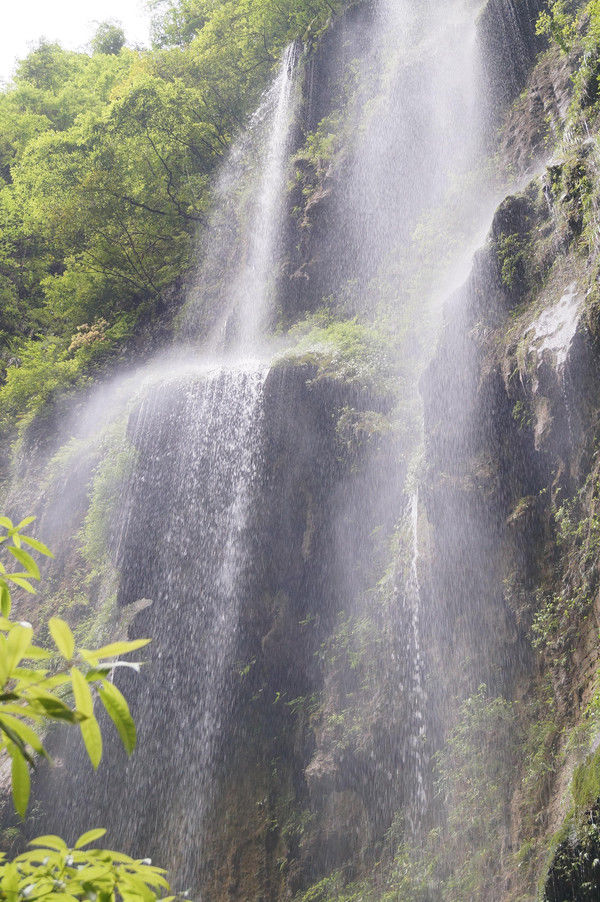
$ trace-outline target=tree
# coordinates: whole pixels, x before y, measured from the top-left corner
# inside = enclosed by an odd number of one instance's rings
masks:
[[[48,625],[55,651],[33,644],[34,632],[30,622],[11,620],[12,603],[11,591],[14,587],[34,595],[33,582],[41,580],[41,573],[32,552],[51,558],[51,552],[44,544],[23,532],[36,518],[29,517],[15,525],[8,517],[0,517],[0,544],[6,562],[0,562],[0,752],[9,756],[12,764],[12,790],[15,809],[24,818],[30,797],[30,771],[35,767],[36,757],[49,757],[43,742],[43,732],[50,723],[78,726],[93,767],[97,768],[102,755],[102,735],[94,711],[94,695],[100,700],[114,724],[127,752],[131,755],[136,743],[136,731],[126,700],[110,678],[116,668],[122,666],[138,669],[140,665],[118,659],[145,646],[149,640],[115,642],[96,650],[78,648],[68,624],[60,618],[52,618]],[[88,847],[104,836],[106,830],[98,828],[85,832],[71,848],[61,837],[44,836],[31,841],[32,848],[10,861],[0,853],[0,900],[30,902],[50,896],[61,902],[99,899],[103,902],[152,902],[169,890],[163,871],[146,860],[135,860],[118,852]],[[8,558],[18,569],[7,568]]]
[[[125,43],[125,35],[121,23],[114,20],[108,20],[99,24],[91,43],[92,52],[96,54],[115,55],[119,54]]]
[[[102,22],[92,43],[94,53],[75,53],[44,41],[20,64],[13,82],[0,98],[0,356],[24,362],[18,373],[13,366],[0,367],[0,426],[12,440],[16,424],[21,434],[48,399],[48,347],[57,363],[51,379],[58,395],[88,381],[113,356],[120,356],[140,321],[148,322],[161,306],[165,290],[195,263],[195,237],[208,219],[213,199],[215,174],[273,75],[285,44],[294,39],[309,40],[354,0],[160,0],[156,6],[157,48],[146,53],[126,48],[119,23]],[[81,326],[101,319],[107,322],[102,341],[86,346],[72,343]],[[46,387],[26,397],[20,389],[26,384]]]

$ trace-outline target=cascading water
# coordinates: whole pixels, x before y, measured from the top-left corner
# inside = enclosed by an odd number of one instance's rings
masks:
[[[338,202],[332,282],[338,284],[349,283],[353,307],[368,312],[369,282],[378,275],[389,271],[394,257],[401,263],[414,241],[416,226],[430,227],[429,217],[440,214],[437,209],[477,163],[482,146],[482,99],[477,87],[482,85],[481,59],[476,26],[477,4],[468,0],[443,3],[432,0],[425,4],[383,0],[377,5],[372,30],[372,45],[362,78],[363,84],[353,116],[354,122],[351,164]],[[467,187],[461,192],[453,225],[460,233],[466,222],[475,235],[477,216],[470,216],[475,203]]]
[[[132,849],[146,849],[168,863],[180,885],[199,886],[204,850],[205,821],[215,787],[214,762],[222,754],[223,728],[231,716],[235,697],[232,683],[240,612],[250,581],[250,514],[259,503],[262,391],[269,368],[256,360],[240,357],[256,350],[263,337],[272,297],[289,141],[295,101],[294,87],[299,51],[294,43],[286,49],[277,78],[250,126],[250,136],[256,129],[263,143],[255,182],[248,202],[249,220],[241,242],[246,254],[232,283],[224,287],[231,301],[224,327],[224,348],[232,360],[203,375],[183,378],[155,391],[138,411],[133,439],[140,461],[132,490],[131,516],[122,549],[120,600],[125,604],[144,596],[153,600],[152,613],[141,617],[138,629],[154,638],[151,684],[137,700],[136,720],[143,723],[139,754],[125,770],[126,795],[121,818],[110,818],[115,837]],[[168,743],[161,749],[153,738],[168,735]],[[159,786],[152,778],[157,766],[162,774]],[[226,176],[229,192],[235,191],[229,171]]]
[[[271,90],[274,111],[270,125],[269,132],[257,195],[249,222],[249,245],[244,263],[233,290],[235,315],[238,321],[237,344],[241,349],[253,348],[263,339],[268,322],[270,308],[273,302],[276,278],[274,272],[278,261],[277,242],[280,233],[284,209],[284,190],[290,141],[291,121],[295,99],[294,92],[294,78],[298,57],[298,46],[294,43],[286,49],[279,75]]]
[[[405,590],[406,600],[410,610],[412,633],[409,644],[413,646],[410,658],[413,670],[411,691],[414,698],[414,709],[415,725],[413,734],[414,766],[415,779],[414,794],[411,806],[412,824],[413,832],[417,832],[427,805],[426,776],[428,768],[425,749],[426,732],[424,715],[426,703],[423,678],[423,663],[421,651],[421,590],[419,576],[419,495],[417,490],[413,498],[411,508],[411,520],[413,543],[410,571]]]
[[[261,471],[263,390],[269,367],[250,355],[259,346],[268,322],[276,264],[289,141],[294,109],[298,50],[295,44],[287,48],[273,86],[229,160],[222,176],[209,249],[221,261],[233,252],[234,264],[226,266],[224,292],[229,303],[215,339],[208,345],[212,357],[217,348],[227,353],[226,363],[176,365],[174,376],[151,377],[130,417],[128,432],[138,458],[122,523],[118,566],[121,574],[119,598],[122,605],[149,598],[151,606],[136,617],[131,631],[153,638],[152,655],[141,684],[134,680],[126,689],[139,730],[139,750],[129,763],[113,747],[110,765],[86,786],[86,812],[81,816],[80,793],[74,786],[67,794],[73,804],[58,803],[68,777],[50,775],[42,791],[46,804],[48,829],[75,834],[85,828],[90,816],[110,825],[111,840],[118,847],[166,861],[178,886],[199,888],[203,867],[205,827],[215,788],[214,764],[223,757],[223,729],[235,707],[235,673],[239,618],[252,577],[251,516],[258,506]],[[227,245],[232,236],[221,228],[228,205],[242,188],[250,189],[248,222],[234,249]],[[196,292],[210,291],[209,268],[215,264],[212,257],[200,272]],[[73,768],[79,780],[87,767],[82,749]],[[248,158],[257,172],[248,186]]]
[[[489,206],[483,200],[494,193],[477,171],[474,177],[470,170],[479,166],[484,146],[484,108],[482,66],[477,26],[479,4],[466,0],[420,3],[383,1],[376,6],[372,27],[372,42],[364,64],[360,89],[348,113],[354,126],[342,185],[334,202],[336,225],[325,238],[331,262],[329,292],[347,299],[349,311],[372,316],[374,304],[389,305],[389,315],[404,338],[401,352],[408,361],[402,401],[413,414],[412,427],[399,440],[392,462],[386,462],[388,484],[399,485],[407,478],[405,459],[417,454],[421,438],[419,377],[428,363],[440,322],[433,289],[445,293],[458,257],[480,235]],[[430,796],[432,738],[435,728],[425,684],[432,676],[425,660],[423,630],[432,614],[423,611],[418,569],[419,553],[418,499],[405,491],[401,523],[410,522],[410,529],[400,526],[409,550],[410,564],[398,570],[393,590],[390,676],[386,678],[389,704],[396,718],[388,739],[389,749],[379,749],[380,771],[395,775],[386,789],[383,774],[372,791],[382,820],[400,803],[406,815],[407,833],[416,836],[424,823]],[[369,503],[379,505],[378,524],[384,521],[388,489],[373,502],[374,478],[367,488]],[[357,571],[353,589],[358,598],[365,588],[358,564],[350,561],[348,569]],[[433,238],[434,256],[421,256],[430,234]],[[358,603],[359,616],[370,616],[372,603]],[[380,470],[383,464],[378,460],[366,465]],[[368,761],[361,768],[369,774]],[[445,245],[453,242],[453,254]]]
[[[245,354],[263,341],[274,303],[280,252],[281,227],[284,210],[284,192],[293,122],[298,100],[299,45],[293,42],[285,50],[277,76],[247,128],[234,145],[224,165],[216,188],[214,205],[202,253],[203,260],[191,289],[182,325],[184,334],[194,345],[208,329],[209,339],[203,342],[208,352],[230,351]]]
[[[134,632],[153,638],[151,657],[144,669],[143,686],[136,677],[126,686],[139,731],[139,750],[129,762],[112,747],[106,772],[86,783],[86,810],[82,813],[79,792],[73,787],[71,807],[49,815],[49,821],[56,817],[62,831],[81,832],[90,816],[110,824],[111,834],[119,845],[134,852],[143,849],[158,860],[169,861],[180,886],[197,886],[202,865],[204,822],[210,804],[214,761],[221,753],[221,726],[231,714],[234,696],[231,683],[240,608],[248,585],[251,518],[261,477],[261,398],[267,369],[255,363],[201,371],[197,374],[168,379],[139,405],[129,429],[139,459],[129,501],[132,513],[120,550],[121,602],[128,603],[145,597],[154,603],[135,620]],[[85,771],[85,757],[80,755],[77,780]],[[118,786],[118,796],[109,786]]]

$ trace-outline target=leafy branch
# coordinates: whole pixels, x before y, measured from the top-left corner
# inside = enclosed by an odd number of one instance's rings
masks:
[[[12,573],[4,562],[0,562],[0,752],[11,759],[13,800],[17,812],[24,818],[30,797],[30,775],[38,755],[50,760],[42,740],[44,728],[52,722],[79,726],[90,761],[96,769],[102,757],[102,735],[94,710],[94,696],[98,697],[115,725],[127,754],[131,754],[136,744],[136,730],[126,699],[110,679],[114,669],[122,665],[139,671],[140,664],[117,659],[147,645],[149,640],[114,642],[94,650],[77,647],[70,626],[61,618],[52,618],[48,625],[56,651],[33,644],[34,632],[30,622],[10,620],[12,605],[11,588],[16,587],[35,594],[33,583],[42,579],[39,566],[26,547],[46,557],[53,555],[44,544],[22,532],[36,519],[30,516],[15,525],[8,517],[0,517],[0,549],[23,568]],[[135,860],[119,852],[83,848],[103,837],[105,829],[94,829],[82,835],[71,849],[57,836],[40,836],[29,844],[32,848],[10,861],[0,852],[0,902],[29,902],[52,895],[53,899],[71,902],[99,899],[103,902],[154,902],[168,886],[163,870],[152,866],[150,860]]]

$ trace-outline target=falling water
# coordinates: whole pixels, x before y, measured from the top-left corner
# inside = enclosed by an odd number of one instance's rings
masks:
[[[261,476],[262,392],[267,369],[253,361],[215,369],[191,377],[170,379],[149,394],[133,416],[130,429],[139,460],[127,505],[131,512],[122,542],[120,601],[125,604],[148,598],[154,603],[137,616],[132,632],[152,638],[152,652],[141,678],[123,679],[139,732],[139,748],[129,762],[114,746],[96,778],[85,781],[86,809],[82,812],[75,786],[48,812],[47,825],[75,836],[91,818],[110,825],[111,840],[120,848],[168,862],[179,887],[197,886],[201,872],[205,818],[211,804],[215,761],[222,753],[222,728],[234,705],[233,681],[238,621],[248,583],[251,520]],[[52,800],[52,780],[58,778],[61,794],[69,777],[59,772],[51,775],[45,791]],[[85,757],[81,751],[75,778],[78,782],[86,772]]]
[[[205,821],[215,793],[215,761],[222,756],[223,727],[231,718],[235,697],[233,680],[239,615],[249,585],[251,562],[249,534],[251,511],[257,507],[256,487],[260,481],[261,398],[268,367],[245,357],[259,344],[268,323],[274,283],[295,92],[298,49],[294,43],[286,49],[277,77],[226,167],[219,190],[228,189],[216,216],[222,216],[240,189],[240,148],[244,148],[244,164],[252,159],[253,142],[260,136],[261,152],[247,207],[248,218],[241,236],[236,236],[236,249],[245,255],[225,276],[226,314],[217,330],[220,342],[232,360],[201,377],[176,380],[154,391],[135,415],[133,440],[140,453],[132,491],[129,521],[122,544],[120,602],[127,604],[141,598],[153,599],[151,612],[140,617],[137,629],[153,638],[153,664],[148,668],[146,688],[141,694],[132,685],[134,715],[141,726],[140,750],[125,770],[126,789],[118,817],[109,816],[115,841],[135,852],[145,849],[165,862],[180,886],[199,887],[203,865]],[[212,249],[218,258],[228,251],[217,244],[233,237],[214,228]],[[104,787],[99,814],[100,819],[112,796]],[[200,271],[197,290],[202,293],[206,269]]]
[[[233,290],[238,320],[237,345],[241,348],[255,347],[263,337],[268,324],[270,305],[273,300],[275,267],[278,259],[277,240],[281,227],[284,208],[284,187],[287,167],[294,99],[294,77],[298,55],[298,49],[295,42],[286,49],[278,77],[271,90],[274,110],[255,203],[249,222],[249,247],[244,265]]]
[[[292,43],[285,50],[277,76],[246,129],[236,141],[222,169],[217,185],[211,218],[200,256],[202,261],[194,280],[182,321],[182,333],[196,345],[200,339],[209,352],[231,351],[244,354],[252,347],[259,345],[269,325],[275,298],[286,181],[294,115],[299,100],[298,83],[300,50],[298,43]]]
[[[240,610],[248,584],[250,515],[256,502],[261,469],[261,400],[266,370],[255,363],[214,371],[200,380],[169,384],[141,405],[134,441],[142,454],[131,503],[135,512],[123,550],[121,592],[124,603],[143,596],[154,599],[153,608],[137,628],[154,639],[152,658],[146,676],[147,691],[137,700],[136,719],[140,726],[140,751],[126,768],[126,784],[133,788],[119,822],[112,818],[113,827],[130,848],[148,848],[168,863],[182,885],[196,885],[201,865],[205,819],[210,804],[216,756],[220,753],[221,727],[231,713],[233,668]],[[157,744],[157,737],[163,737],[168,722],[168,744]],[[152,796],[152,818],[144,785]],[[160,781],[153,779],[158,768]],[[165,512],[156,520],[157,510]]]
[[[272,86],[222,168],[210,224],[183,323],[183,334],[197,346],[205,339],[205,356],[221,354],[220,364],[199,366],[193,373],[154,380],[129,418],[129,435],[138,452],[138,464],[129,489],[119,551],[121,605],[150,600],[131,625],[133,635],[152,636],[151,653],[141,678],[121,677],[139,730],[139,746],[130,762],[112,747],[97,779],[84,778],[84,756],[80,751],[72,787],[63,771],[46,778],[44,830],[75,835],[94,821],[110,825],[109,842],[135,855],[148,854],[168,867],[177,889],[201,887],[206,866],[208,823],[216,797],[218,765],[228,758],[227,729],[236,714],[241,617],[257,578],[256,517],[265,477],[264,402],[270,367],[244,355],[259,354],[270,326],[277,296],[286,182],[298,96],[299,48],[288,46]],[[410,256],[418,226],[444,204],[451,189],[475,163],[482,146],[482,102],[477,90],[481,67],[476,25],[477,4],[468,0],[381,0],[374,18],[371,49],[363,63],[363,84],[348,115],[352,134],[344,180],[333,203],[335,224],[324,237],[332,293],[354,295],[352,309],[374,313],[373,295],[382,279],[392,285],[394,313],[415,321],[409,338],[419,350],[406,349],[415,374],[402,402],[418,406],[418,377],[428,359],[425,322],[431,313],[430,298],[417,295],[418,309],[405,308],[406,257]],[[390,779],[408,785],[404,799],[413,833],[418,835],[428,804],[427,699],[423,642],[423,595],[420,578],[419,492],[410,502],[411,563],[394,593],[403,630],[396,638],[407,718],[401,735],[388,740],[401,746],[406,774],[390,768]],[[397,461],[415,454],[421,436],[418,428],[384,475],[396,487],[407,475]],[[308,509],[301,553],[308,559],[315,526],[314,498],[303,484]],[[470,213],[482,200],[465,192],[457,212],[478,235],[481,225]],[[299,426],[295,437],[307,457],[317,452]],[[303,519],[297,510],[278,511],[281,520]],[[329,559],[320,582],[326,584],[335,568]],[[330,410],[318,410],[313,419],[330,421]],[[453,430],[460,431],[464,411],[458,408]],[[339,588],[317,587],[337,601]],[[388,499],[380,497],[368,503],[383,510]],[[440,378],[459,378],[449,366]],[[463,399],[458,390],[453,393],[457,409]],[[302,573],[293,577],[305,591]],[[357,599],[365,587],[352,585]]]
[[[153,604],[137,615],[130,632],[152,638],[152,654],[141,680],[122,678],[139,731],[138,751],[128,763],[114,746],[96,778],[81,781],[87,767],[82,749],[60,752],[78,759],[68,768],[85,787],[86,805],[82,815],[81,788],[64,788],[70,777],[60,771],[47,777],[41,795],[46,807],[45,828],[75,836],[89,825],[89,818],[109,825],[113,846],[165,861],[178,888],[192,887],[197,895],[204,867],[206,823],[216,788],[215,763],[223,760],[224,726],[230,721],[235,704],[235,671],[239,619],[252,577],[252,515],[259,507],[257,492],[261,480],[262,394],[269,367],[247,354],[258,345],[267,325],[273,292],[293,108],[298,48],[293,44],[286,50],[277,78],[225,166],[219,188],[222,193],[208,245],[214,253],[200,273],[196,292],[210,291],[209,270],[218,258],[228,306],[208,350],[213,358],[218,345],[227,354],[225,363],[175,367],[175,376],[168,377],[164,364],[158,365],[159,378],[147,378],[148,386],[130,417],[128,432],[138,454],[128,499],[124,499],[119,557],[119,603],[127,605],[146,598]],[[230,204],[249,189],[248,219],[241,237],[224,228]],[[253,155],[257,141],[262,149],[257,162]],[[248,161],[254,169],[249,180]]]
[[[410,806],[413,833],[418,832],[427,805],[426,776],[428,766],[425,745],[426,732],[425,719],[426,700],[423,679],[423,663],[421,651],[421,591],[419,579],[419,497],[418,491],[413,496],[410,513],[411,517],[413,547],[409,574],[407,580],[405,595],[410,611],[412,634],[411,638],[412,652],[411,658],[412,672],[411,687],[415,702],[414,724],[412,739],[414,754],[414,791]]]
[[[401,261],[411,246],[419,222],[439,213],[434,211],[477,165],[482,145],[481,98],[476,87],[482,83],[480,50],[477,42],[476,5],[468,0],[432,1],[422,4],[384,0],[377,7],[373,31],[373,44],[363,78],[363,93],[353,114],[355,122],[350,172],[338,204],[337,219],[335,281],[356,279],[362,295],[355,302],[359,309],[369,311],[370,280],[390,270],[393,258]],[[471,221],[472,198],[465,181],[454,226],[459,232],[467,222],[476,230],[476,217]]]
[[[369,316],[389,291],[390,314],[400,325],[411,323],[403,349],[411,372],[403,387],[402,401],[413,408],[417,424],[420,416],[419,377],[428,362],[439,326],[439,312],[426,279],[437,269],[437,288],[446,290],[457,255],[447,255],[446,243],[455,242],[457,249],[466,250],[475,236],[479,236],[489,207],[481,201],[492,189],[472,189],[470,170],[478,166],[483,145],[481,56],[477,36],[478,3],[467,0],[416,2],[409,0],[382,0],[375,9],[372,45],[367,55],[360,94],[350,113],[354,124],[346,179],[337,197],[335,234],[330,235],[332,264],[331,291],[349,297],[351,310]],[[407,518],[410,522],[410,566],[405,567],[394,591],[396,636],[392,640],[394,659],[390,705],[397,714],[397,726],[389,738],[389,760],[383,767],[394,774],[397,762],[401,762],[389,794],[392,808],[394,792],[401,796],[410,833],[418,836],[430,800],[431,764],[431,716],[425,690],[425,664],[422,645],[422,594],[419,579],[419,491],[409,500]],[[389,485],[400,485],[407,475],[402,461],[419,453],[420,429],[415,424],[389,469],[387,484],[378,500],[380,523],[384,521]],[[415,273],[414,260],[420,260],[419,230],[441,236],[448,227],[447,241],[441,241],[435,259],[425,256],[426,267]],[[411,288],[415,277],[422,280],[422,290]],[[360,591],[360,572],[353,589]],[[369,485],[369,505],[374,503]],[[368,606],[360,611],[369,617]]]

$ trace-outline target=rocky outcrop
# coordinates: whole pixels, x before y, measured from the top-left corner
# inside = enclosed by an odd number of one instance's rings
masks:
[[[543,0],[487,0],[479,14],[478,27],[478,36],[482,61],[487,82],[487,92],[496,115],[520,94],[537,55],[545,47],[545,41],[536,36],[535,24],[539,14],[545,5]]]
[[[588,745],[573,746],[568,736],[584,729],[600,663],[597,639],[599,587],[595,547],[598,405],[600,366],[590,286],[595,251],[580,241],[585,219],[583,200],[589,169],[587,142],[582,140],[575,153],[554,164],[521,194],[506,199],[497,211],[485,246],[476,256],[469,281],[447,305],[443,332],[435,358],[423,380],[427,450],[425,501],[431,528],[431,616],[425,624],[437,681],[467,694],[484,682],[492,693],[519,702],[524,736],[544,732],[535,718],[554,723],[538,752],[545,769],[532,777],[534,764],[526,760],[513,784],[512,821],[501,841],[504,854],[528,847],[529,866],[513,870],[505,861],[506,899],[531,891],[525,877],[540,879],[551,835],[567,822],[574,838],[562,841],[547,882],[545,899],[594,899],[600,882],[589,860],[598,854],[593,815],[587,815],[600,793]],[[437,700],[444,736],[453,722],[452,699],[443,690]],[[551,716],[545,687],[552,686]],[[543,809],[533,818],[534,805]],[[530,795],[535,783],[539,797]]]

